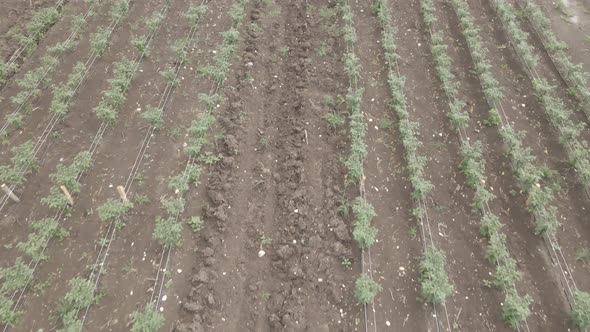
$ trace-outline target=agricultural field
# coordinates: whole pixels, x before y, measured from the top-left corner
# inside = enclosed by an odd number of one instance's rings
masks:
[[[586,331],[590,330],[590,50],[590,2],[584,0],[120,0],[6,0],[0,7],[0,324],[1,331],[178,331]]]

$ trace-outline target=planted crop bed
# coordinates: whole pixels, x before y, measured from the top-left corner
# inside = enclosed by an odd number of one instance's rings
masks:
[[[55,1],[10,2],[2,8],[0,61],[0,328],[4,331],[381,331],[585,331],[590,328],[590,186],[588,58],[590,27],[583,0],[505,0],[292,0],[101,0]]]

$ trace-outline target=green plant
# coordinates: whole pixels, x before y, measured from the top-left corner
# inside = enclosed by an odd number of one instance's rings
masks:
[[[149,203],[150,201],[149,197],[145,195],[141,194],[135,194],[133,198],[136,205],[144,205]]]
[[[352,267],[352,263],[350,259],[346,257],[342,257],[341,260],[341,264],[344,268],[349,269],[353,268]]]
[[[500,116],[497,110],[493,109],[488,111],[488,118],[483,121],[483,124],[488,127],[496,127],[500,125],[501,121]]]
[[[318,56],[323,57],[327,56],[328,48],[327,44],[324,42],[322,42],[317,50],[317,52]]]
[[[52,218],[47,218],[33,222],[30,227],[32,231],[28,236],[27,241],[18,243],[16,247],[33,261],[36,262],[47,259],[47,256],[44,252],[46,244],[50,239],[56,239],[60,240],[68,236],[68,232],[64,228],[60,226],[58,221]]]
[[[27,283],[33,272],[29,265],[25,264],[19,256],[13,265],[9,267],[0,268],[0,280],[2,280],[2,286],[0,289],[2,294],[11,294],[16,291],[21,289],[27,285]]]
[[[341,197],[338,207],[338,212],[342,217],[347,218],[349,214],[350,208],[350,204],[348,200],[345,196]]]
[[[117,118],[117,114],[119,110],[126,98],[126,95],[136,71],[136,63],[128,59],[124,58],[114,64],[113,74],[113,78],[109,80],[109,88],[103,92],[103,98],[99,104],[94,110],[99,120],[109,123],[114,123]]]
[[[50,194],[40,201],[52,209],[57,209],[66,208],[69,202],[59,187],[63,185],[66,187],[72,195],[79,193],[81,189],[81,185],[78,180],[78,176],[88,170],[92,163],[90,152],[86,151],[82,151],[75,156],[70,166],[64,166],[64,164],[57,164],[56,171],[49,176],[53,183],[53,185],[50,190]]]
[[[165,80],[168,84],[175,85],[179,83],[179,81],[177,77],[177,72],[175,68],[167,64],[166,68],[160,71],[160,74]]]
[[[185,205],[185,201],[183,197],[179,196],[175,197],[162,197],[160,201],[162,205],[170,216],[177,216],[183,212],[184,210]]]
[[[139,186],[143,186],[145,183],[145,175],[143,172],[139,172],[134,176],[132,181],[138,185]]]
[[[330,108],[334,108],[336,104],[333,96],[329,95],[325,95],[323,98],[323,103],[326,107]]]
[[[108,28],[100,25],[95,33],[91,34],[90,38],[90,42],[91,50],[101,56],[108,47],[111,34],[111,30]]]
[[[120,222],[122,217],[133,207],[133,202],[125,202],[117,200],[110,198],[97,209],[99,217],[101,221],[111,221]]]
[[[516,261],[508,256],[500,262],[497,266],[492,281],[492,285],[500,289],[505,291],[510,289],[514,287],[514,284],[520,280],[523,274],[517,270]]]
[[[164,18],[163,12],[157,11],[153,13],[149,17],[145,19],[145,23],[146,29],[149,34],[152,34],[156,32]]]
[[[585,329],[590,327],[590,294],[586,292],[578,290],[575,290],[574,295],[574,299],[575,303],[572,308],[571,314],[571,318],[575,325],[581,329]]]
[[[391,129],[390,128],[393,126],[394,122],[387,118],[383,118],[380,122],[380,127],[385,130]]]
[[[14,325],[20,315],[20,312],[16,312],[12,310],[14,303],[9,297],[3,294],[0,294],[0,323],[8,325]]]
[[[118,22],[128,14],[129,8],[129,0],[120,0],[115,3],[111,9],[110,15],[110,19],[112,23]]]
[[[191,26],[195,26],[198,23],[199,19],[205,15],[207,11],[207,6],[205,5],[196,6],[192,4],[191,4],[185,15],[188,21]]]
[[[319,10],[319,15],[321,18],[325,20],[330,19],[336,16],[337,12],[337,9],[335,8],[331,8],[326,6],[322,6]]]
[[[530,311],[529,307],[533,300],[527,295],[522,297],[517,294],[515,290],[512,290],[507,292],[505,299],[504,304],[502,311],[502,315],[504,320],[508,325],[514,329],[520,328],[520,326],[526,319],[530,315]]]
[[[133,324],[130,330],[132,332],[156,332],[163,326],[164,322],[164,317],[156,309],[152,303],[148,303],[145,307],[143,311],[135,311],[129,315],[131,320],[132,320]]]
[[[158,241],[162,246],[169,247],[176,247],[180,245],[181,237],[182,225],[176,222],[173,217],[166,219],[160,217],[156,217],[156,226],[152,236],[154,240]]]
[[[352,207],[354,213],[356,217],[354,222],[353,237],[361,249],[364,249],[370,246],[376,241],[377,229],[371,225],[371,221],[376,215],[371,204],[361,197],[357,197]]]
[[[157,129],[161,128],[163,124],[163,109],[160,107],[155,107],[151,105],[147,105],[145,110],[141,115],[142,117],[148,124]]]
[[[148,44],[149,40],[147,36],[134,36],[131,40],[132,45],[139,53],[145,55],[143,56],[147,56],[149,55]]]
[[[61,300],[57,310],[59,318],[62,320],[63,328],[61,331],[66,332],[79,330],[82,326],[81,321],[76,316],[79,310],[93,304],[98,302],[99,296],[94,293],[94,284],[91,282],[80,277],[75,277],[69,281],[69,290],[65,295],[63,299]]]
[[[202,229],[204,222],[201,218],[197,216],[194,216],[187,220],[187,224],[188,224],[194,233],[198,232]]]
[[[453,291],[453,287],[449,282],[447,274],[445,270],[445,255],[443,251],[432,246],[426,247],[426,249],[419,263],[421,288],[421,297],[425,302],[435,304],[442,303]]]
[[[182,64],[186,62],[188,53],[187,49],[189,45],[189,40],[187,39],[182,38],[175,41],[173,45],[172,44],[172,49],[173,53],[175,56],[177,63]]]
[[[586,248],[579,248],[576,252],[575,257],[577,261],[581,261],[585,263],[586,263],[590,262],[590,248],[584,247]]]
[[[493,235],[498,233],[503,225],[501,223],[498,217],[492,214],[486,213],[482,218],[480,222],[480,234],[485,237],[489,240]]]
[[[25,181],[25,176],[34,170],[38,167],[38,162],[35,156],[34,144],[32,141],[28,141],[20,145],[12,148],[11,151],[14,155],[11,159],[12,167],[4,165],[0,167],[0,182],[10,184],[16,186],[22,186]]]
[[[178,194],[181,194],[187,192],[191,184],[197,184],[197,180],[200,178],[201,172],[201,167],[196,164],[192,164],[182,173],[177,175],[170,178],[168,183],[168,187],[173,190]]]
[[[342,116],[335,112],[330,112],[326,114],[325,118],[329,128],[332,129],[336,129],[341,126],[345,124],[345,120]]]
[[[411,239],[415,239],[417,235],[417,228],[416,226],[412,226],[409,230],[408,233]]]
[[[365,305],[372,303],[374,298],[378,292],[382,289],[380,285],[373,280],[369,275],[363,272],[360,276],[355,282],[355,296],[357,303]]]
[[[272,295],[268,292],[263,291],[261,294],[261,299],[265,300],[263,301],[268,301]]]
[[[176,127],[168,130],[168,135],[171,139],[175,141],[179,140],[182,136],[182,132],[180,128]]]
[[[268,237],[264,235],[262,235],[260,239],[260,246],[261,248],[265,246],[269,246],[272,242],[272,238]]]

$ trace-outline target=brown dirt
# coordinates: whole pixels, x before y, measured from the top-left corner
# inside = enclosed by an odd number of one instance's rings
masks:
[[[338,55],[335,48],[326,62],[322,63],[312,52],[315,47],[308,42],[310,33],[324,33],[316,20],[306,13],[303,3],[267,6],[257,3],[249,11],[243,55],[238,65],[242,67],[230,81],[227,93],[228,105],[220,122],[227,141],[222,150],[224,161],[214,168],[208,179],[209,206],[205,211],[208,227],[204,234],[205,242],[200,253],[202,263],[194,269],[193,286],[184,307],[185,315],[177,330],[235,330],[240,327],[255,331],[284,329],[291,330],[317,330],[329,327],[336,330],[350,330],[352,322],[351,310],[345,306],[346,294],[343,289],[352,287],[353,273],[344,270],[340,263],[342,256],[351,258],[350,237],[343,221],[336,216],[336,202],[342,189],[342,167],[336,162],[338,153],[335,138],[326,131],[321,103],[324,94],[334,94],[337,90],[332,82],[324,86],[320,80],[312,82],[326,72],[333,73],[334,58]],[[264,257],[258,258],[261,249],[267,253]],[[262,237],[271,239],[271,243],[262,242]],[[289,52],[280,52],[286,46]],[[331,47],[339,47],[329,42]]]

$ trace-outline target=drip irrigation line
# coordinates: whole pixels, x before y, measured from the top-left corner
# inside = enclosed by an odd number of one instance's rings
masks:
[[[100,126],[88,150],[91,158],[93,156],[109,125],[107,122],[103,121]],[[29,267],[33,266],[33,267],[25,285],[20,291],[17,291],[13,294],[12,299],[19,293],[18,299],[13,308],[12,312],[16,311],[25,292],[32,279],[32,277],[40,261],[41,260],[36,260],[33,265],[33,261],[30,262]],[[111,239],[115,236],[116,228],[114,222],[110,223],[106,235],[111,234]],[[62,207],[56,214],[57,215],[53,218],[59,221],[62,217],[67,209],[66,207]],[[97,256],[97,262],[104,249],[105,245],[104,240]],[[41,253],[43,255],[51,238],[48,238],[43,247]],[[151,35],[147,43],[148,46],[156,32],[155,30]],[[98,264],[96,263],[92,267],[91,275],[95,273],[95,270]],[[105,257],[100,265],[102,270],[102,266],[106,260],[106,256],[109,254],[107,250]],[[80,172],[77,176],[77,181],[80,180],[84,173]],[[137,61],[141,60],[145,53],[145,49],[141,55]],[[5,325],[3,332],[6,332],[10,325]],[[161,13],[164,13],[169,8],[166,6]],[[138,66],[136,66],[134,72],[137,70]],[[112,240],[109,241],[109,248]],[[97,277],[96,283],[98,283],[98,279]],[[111,31],[112,34],[114,28]]]
[[[115,237],[116,231],[117,229],[115,221],[111,221],[109,225],[109,230],[112,228],[110,239],[107,244],[103,241],[100,251],[97,256],[97,261],[102,256],[102,261],[98,267],[98,271],[96,270],[97,266],[93,266],[88,280],[91,281],[95,277],[93,291],[97,289],[100,278],[104,269],[104,265],[109,255],[110,247]],[[146,51],[162,23],[160,23],[157,30],[153,31],[148,37],[146,43],[146,48],[141,53],[136,62],[133,73],[136,73],[140,66],[142,59],[146,56]],[[81,323],[80,328],[81,330],[87,318],[90,306],[89,304],[84,310],[84,314]],[[171,1],[165,1],[165,5],[159,14],[163,15],[166,14],[170,7]],[[78,308],[77,315],[82,308]],[[145,154],[145,149],[142,148],[141,150]],[[107,236],[109,234],[107,230]]]
[[[527,75],[534,85],[534,82],[545,78],[539,75],[535,67],[531,67],[527,61],[525,61],[523,56],[513,39],[512,34],[507,31],[505,27],[506,23],[501,17],[500,19],[502,28],[505,32],[505,34],[508,39],[520,62],[523,66]],[[563,136],[563,132],[558,124],[553,124],[553,121],[551,121],[550,116],[546,114],[552,127],[557,130],[560,136]],[[570,155],[573,149],[569,141],[564,141],[560,143],[564,145],[568,155]],[[590,188],[582,183],[581,183],[588,198],[590,198]],[[498,0],[487,0],[493,2],[495,8],[498,13]],[[543,102],[541,102],[543,108],[547,108],[546,107]],[[561,102],[561,98],[555,97],[557,100],[558,98]],[[510,6],[507,3],[506,6]]]
[[[14,52],[6,63],[6,68],[11,68],[16,62],[20,56],[30,45],[34,43],[38,43],[38,41],[30,40],[29,40],[23,45],[19,46],[19,48]],[[58,11],[65,1],[66,0],[59,0],[53,7],[54,10]],[[2,88],[1,87],[0,92],[4,91],[7,85],[8,84],[4,84]]]
[[[55,126],[60,122],[64,115],[65,114],[60,114],[54,113],[49,122],[44,129],[41,135],[36,142],[33,148],[33,153],[32,160],[35,160],[37,155],[50,136]],[[98,52],[93,51],[85,63],[85,70],[82,76],[78,82],[74,90],[74,93],[69,96],[66,100],[66,106],[74,98],[75,94],[82,84],[99,56]],[[3,197],[0,200],[0,212],[2,211],[9,200],[9,195],[5,193]],[[26,173],[32,165],[32,163],[28,163],[22,167],[19,171],[21,175]],[[120,19],[111,24],[109,35],[110,37],[120,22]],[[17,185],[11,185],[9,190],[13,191],[16,189]]]
[[[0,129],[0,136],[3,136],[10,124],[10,122],[22,109],[34,92],[45,78],[59,63],[52,63],[44,72],[40,79],[36,83],[34,88],[30,90],[26,97],[12,113],[8,117],[4,124]],[[82,28],[79,24],[74,31],[72,31],[64,43],[65,44],[71,42]],[[83,17],[85,22],[88,17],[92,12],[93,8],[101,1],[97,0],[92,3]],[[61,52],[57,58],[60,59],[66,52]]]
[[[559,274],[562,276],[565,283],[566,297],[571,307],[576,303],[573,295],[573,291],[577,290],[574,278],[570,268],[559,246],[556,238],[551,238],[545,235],[541,236],[547,247],[554,266],[557,266]],[[493,109],[500,110],[504,119],[501,118],[501,127],[513,130],[508,117],[501,102],[497,102],[491,99],[486,95],[486,100]],[[482,87],[484,87],[484,84],[478,74],[478,78]],[[454,12],[458,16],[457,11],[453,3],[452,7]],[[527,330],[530,330],[528,324],[525,319]],[[562,261],[558,260],[561,255]],[[559,250],[560,255],[556,254]],[[493,1],[497,4],[497,0]],[[535,218],[534,213],[532,218]],[[571,276],[568,279],[567,275]],[[471,49],[470,45],[467,47]]]

